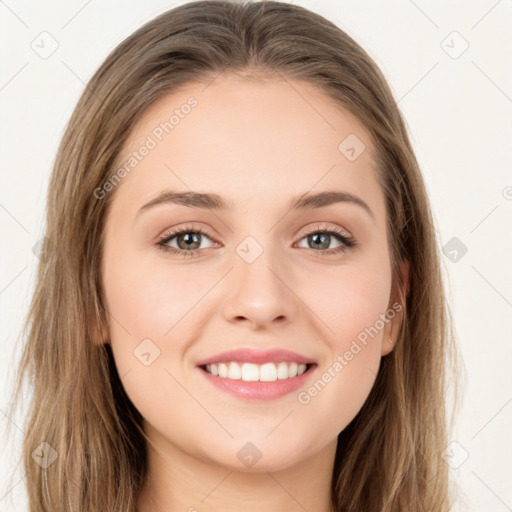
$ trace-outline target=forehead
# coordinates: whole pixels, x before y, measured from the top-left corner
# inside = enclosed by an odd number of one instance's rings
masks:
[[[243,206],[262,200],[284,202],[299,194],[333,187],[366,197],[380,193],[373,156],[374,149],[370,136],[356,117],[336,104],[317,87],[306,82],[287,79],[249,79],[234,75],[222,75],[204,83],[190,83],[160,99],[149,108],[135,126],[118,159],[118,167],[132,160],[132,166],[116,192],[130,202],[148,200],[166,188],[214,192],[224,196],[233,204]]]

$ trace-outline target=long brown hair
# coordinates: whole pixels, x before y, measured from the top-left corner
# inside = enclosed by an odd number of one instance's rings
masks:
[[[30,411],[24,429],[23,461],[31,511],[135,512],[137,494],[146,479],[146,441],[141,428],[141,417],[125,393],[108,345],[93,344],[110,320],[103,304],[100,268],[105,214],[114,192],[101,201],[94,192],[112,176],[124,144],[137,121],[156,100],[191,82],[210,81],[223,70],[300,80],[316,85],[339,105],[354,114],[368,130],[376,147],[377,176],[386,198],[388,236],[395,289],[400,289],[399,263],[403,258],[410,262],[410,290],[401,296],[405,314],[394,350],[383,358],[372,392],[355,418],[339,435],[332,482],[332,507],[339,512],[448,511],[451,507],[448,468],[441,456],[447,444],[447,413],[443,394],[449,367],[456,368],[455,345],[441,273],[441,258],[425,186],[400,112],[381,71],[365,51],[335,24],[302,7],[273,1],[238,3],[212,0],[187,3],[157,16],[118,45],[89,81],[71,117],[58,151],[48,189],[46,217],[46,236],[32,301],[24,328],[24,349],[18,372],[15,402],[27,377],[33,387]],[[46,464],[36,464],[33,454],[37,447],[46,458]]]

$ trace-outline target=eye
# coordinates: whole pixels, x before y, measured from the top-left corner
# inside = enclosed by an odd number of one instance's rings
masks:
[[[165,233],[161,239],[157,242],[157,246],[163,251],[178,254],[184,257],[189,256],[191,257],[196,255],[198,249],[202,248],[201,243],[204,238],[210,238],[210,234],[207,230],[197,229],[188,226],[183,228]],[[168,244],[172,242],[178,246],[176,248]]]
[[[169,252],[184,257],[193,257],[199,254],[199,249],[203,249],[206,247],[201,247],[201,242],[205,239],[212,239],[211,233],[205,229],[197,229],[191,226],[187,226],[183,228],[166,232],[159,240],[156,245],[160,249],[165,252]],[[344,252],[356,246],[356,242],[354,238],[346,232],[336,228],[329,228],[324,226],[311,231],[301,238],[301,241],[306,239],[306,243],[312,245],[309,248],[317,252],[319,256],[328,256]],[[328,251],[324,250],[332,243],[333,239],[338,240],[340,245]]]
[[[307,248],[311,248],[322,255],[327,256],[344,252],[356,246],[356,241],[351,235],[337,228],[330,228],[324,226],[308,233],[301,240],[305,239],[308,246]],[[334,239],[339,241],[340,245],[328,251],[318,249],[327,249]]]

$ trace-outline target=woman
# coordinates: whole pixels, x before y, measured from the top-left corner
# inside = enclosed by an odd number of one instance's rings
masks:
[[[447,360],[453,349],[432,218],[423,180],[402,118],[381,72],[360,46],[331,22],[301,7],[272,1],[241,4],[200,0],[169,10],[140,28],[117,47],[90,80],[72,116],[59,149],[49,187],[46,238],[35,293],[26,324],[27,340],[19,373],[19,389],[26,374],[33,378],[32,410],[25,429],[24,462],[31,510],[129,511],[198,510],[271,510],[360,511],[449,510],[448,469],[441,455],[448,442],[443,393]]]

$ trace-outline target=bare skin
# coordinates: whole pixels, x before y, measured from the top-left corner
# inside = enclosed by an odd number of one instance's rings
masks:
[[[244,511],[331,512],[330,491],[337,436],[360,410],[372,387],[382,358],[392,350],[402,316],[397,311],[392,320],[376,323],[397,301],[392,289],[384,196],[376,178],[370,137],[353,115],[334,108],[332,101],[312,86],[299,81],[248,80],[235,75],[221,75],[205,88],[205,84],[191,84],[155,103],[140,120],[125,147],[127,154],[138,149],[156,127],[193,95],[198,104],[157,144],[117,186],[106,225],[102,274],[107,308],[111,316],[107,335],[127,394],[144,418],[144,428],[149,440],[149,479],[138,499],[138,512],[238,511],[242,503]],[[314,359],[317,363],[303,388],[276,399],[255,400],[236,397],[214,387],[196,362],[234,348],[284,348]],[[203,209],[166,202],[138,211],[166,189],[218,194],[232,204],[232,210]],[[312,209],[290,210],[289,201],[302,194],[341,190],[362,199],[372,213],[354,202],[340,202]],[[173,228],[184,228],[197,238],[173,237],[166,245],[182,251],[199,241],[188,257],[164,251],[156,244]],[[349,134],[355,134],[367,147],[353,162],[337,148]],[[262,457],[250,467],[236,456],[249,442],[256,446]],[[346,247],[334,234],[306,236],[323,228],[336,229],[357,241],[355,247]],[[355,353],[353,342],[369,326],[382,327]],[[307,391],[330,370],[331,379],[317,394]],[[147,339],[144,358],[153,360],[147,366],[134,355],[142,341]],[[345,362],[340,372],[332,368],[339,355]],[[260,255],[249,262],[245,254]]]

